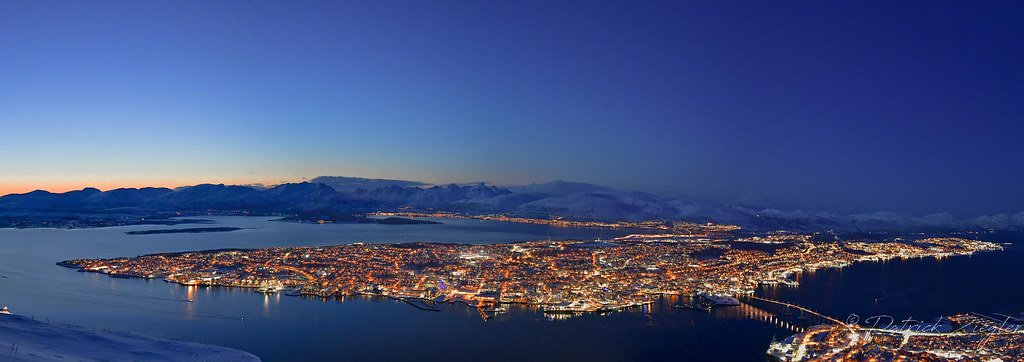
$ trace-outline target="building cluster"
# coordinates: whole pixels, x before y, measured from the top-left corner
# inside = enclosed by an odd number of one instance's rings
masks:
[[[775,360],[786,361],[1001,361],[1018,361],[1024,353],[1024,321],[1012,318],[1000,319],[974,314],[967,314],[943,318],[935,324],[926,324],[878,329],[852,325],[819,325],[780,341],[772,341],[767,354]],[[933,328],[939,324],[945,328]]]
[[[444,211],[427,212],[405,211],[395,212],[373,212],[367,216],[382,217],[440,218],[463,219],[467,218],[491,221],[543,225],[555,227],[576,228],[637,229],[662,230],[687,234],[700,232],[722,234],[741,229],[735,225],[707,223],[694,223],[679,221],[672,222],[658,221],[595,221],[575,220],[563,218],[537,218],[514,216],[502,214],[478,215],[467,215]]]
[[[976,252],[1002,250],[1002,246],[994,243],[960,238],[947,237],[918,239],[908,242],[899,241],[883,243],[861,242],[847,242],[843,244],[846,248],[864,254],[859,260],[864,261],[870,261],[900,258],[933,257],[939,258],[962,255],[969,255]]]
[[[801,241],[766,250],[735,248],[733,242],[722,240],[682,242],[622,242],[544,241],[482,245],[424,243],[382,244],[356,244],[316,247],[297,247],[189,252],[151,255],[127,258],[68,260],[60,265],[122,278],[161,278],[168,282],[192,285],[256,288],[264,292],[285,292],[326,297],[368,294],[433,301],[458,300],[475,305],[487,303],[520,303],[545,306],[546,311],[574,313],[608,311],[649,303],[661,294],[690,294],[737,295],[751,293],[759,284],[794,283],[792,274],[810,268],[842,267],[856,261],[873,258],[918,257],[965,254],[999,248],[997,244],[948,238],[907,243],[850,243]]]

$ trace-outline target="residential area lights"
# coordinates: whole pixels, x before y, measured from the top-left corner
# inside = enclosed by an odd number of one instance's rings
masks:
[[[791,362],[808,361],[1017,361],[1024,350],[1024,321],[1010,317],[998,318],[971,313],[945,317],[931,323],[919,323],[912,325],[898,323],[883,327],[855,325],[818,325],[780,341],[773,341],[766,353],[775,360]]]
[[[568,313],[603,312],[651,303],[660,295],[741,295],[751,293],[760,284],[797,284],[792,275],[806,269],[843,267],[855,262],[897,258],[953,256],[1002,249],[998,244],[958,238],[932,238],[906,242],[867,243],[857,242],[816,242],[804,237],[776,247],[774,251],[737,249],[727,240],[682,240],[636,238],[600,243],[577,241],[543,241],[482,245],[419,243],[387,244],[355,244],[314,247],[285,247],[245,250],[190,252],[107,259],[64,260],[60,265],[122,278],[161,278],[168,282],[191,285],[253,288],[265,292],[285,291],[298,294],[321,296],[375,295],[435,302],[457,300],[476,306],[504,303],[518,303],[544,306],[548,313]]]
[[[469,218],[482,220],[541,225],[570,228],[600,228],[623,229],[650,229],[667,230],[681,232],[691,232],[698,231],[724,233],[740,229],[740,226],[733,225],[708,223],[702,224],[677,221],[673,222],[653,221],[586,221],[557,218],[553,219],[520,217],[499,214],[487,215],[465,215],[443,211],[436,212],[377,212],[369,214],[369,216],[384,217],[409,217],[432,218]]]

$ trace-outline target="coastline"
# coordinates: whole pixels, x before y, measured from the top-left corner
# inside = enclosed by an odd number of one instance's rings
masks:
[[[853,249],[863,248],[867,251],[875,253],[854,258],[834,260],[824,260],[766,272],[761,279],[748,281],[751,285],[738,286],[729,290],[717,289],[680,289],[662,288],[647,290],[644,295],[610,302],[606,301],[599,303],[589,300],[567,300],[563,301],[519,299],[507,298],[503,295],[482,297],[478,295],[459,293],[415,295],[405,290],[389,290],[365,287],[361,289],[342,290],[335,288],[318,288],[308,285],[274,283],[248,284],[224,283],[218,278],[195,278],[182,280],[166,274],[128,270],[113,271],[105,267],[91,268],[83,264],[81,260],[68,260],[57,262],[57,265],[83,272],[104,274],[110,277],[127,279],[134,278],[148,279],[163,278],[164,282],[188,286],[206,286],[248,289],[267,294],[273,294],[284,291],[286,295],[295,296],[301,295],[325,298],[338,298],[350,296],[376,296],[400,300],[424,310],[413,302],[424,301],[428,303],[449,302],[463,302],[478,309],[512,303],[524,304],[542,308],[546,314],[600,314],[650,304],[658,297],[666,295],[688,296],[693,297],[705,294],[738,297],[753,295],[758,286],[777,284],[799,286],[793,275],[809,270],[824,269],[840,269],[854,264],[899,259],[933,258],[938,259],[955,256],[968,256],[978,252],[1003,251],[1001,246],[989,243],[961,250],[938,252],[931,249],[918,254],[907,254],[901,251],[877,250],[872,247],[880,244],[854,242]],[[148,256],[162,256],[179,255],[192,252],[156,254]],[[920,239],[914,243],[923,243]]]

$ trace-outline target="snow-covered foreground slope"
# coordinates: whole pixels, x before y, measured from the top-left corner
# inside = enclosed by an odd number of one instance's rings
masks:
[[[246,352],[224,347],[160,339],[127,333],[96,330],[70,325],[44,323],[21,316],[0,314],[0,360],[8,358],[19,361],[260,361],[257,357]]]

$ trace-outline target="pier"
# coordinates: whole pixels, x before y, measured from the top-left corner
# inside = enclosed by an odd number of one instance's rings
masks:
[[[403,302],[416,308],[420,310],[431,311],[438,312],[442,310],[436,307],[436,303],[431,300],[424,299],[418,298],[404,297],[392,296],[384,294],[379,294],[371,296],[381,296],[390,299]]]

